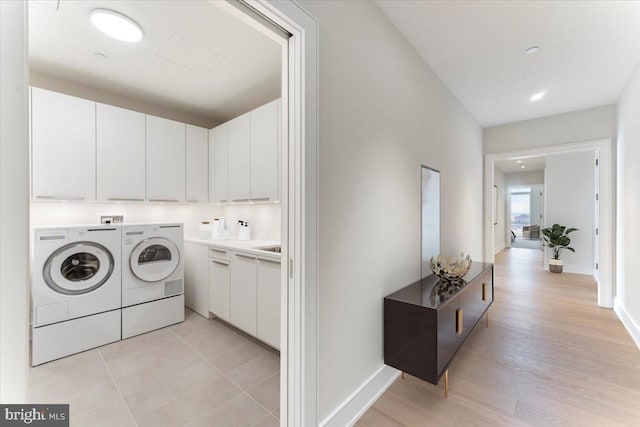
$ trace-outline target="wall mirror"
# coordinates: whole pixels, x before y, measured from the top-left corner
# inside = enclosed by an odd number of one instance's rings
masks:
[[[431,257],[437,256],[440,252],[440,172],[432,168],[423,165],[421,168],[421,191],[422,195],[421,208],[421,278],[432,274],[429,264]]]

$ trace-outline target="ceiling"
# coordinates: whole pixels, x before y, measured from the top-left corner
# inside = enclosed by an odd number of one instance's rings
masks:
[[[545,161],[546,157],[543,156],[539,157],[534,157],[518,159],[519,158],[493,161],[496,168],[504,173],[516,173],[538,171],[545,169]],[[526,166],[523,169],[522,166]]]
[[[377,0],[377,4],[400,30],[428,64],[483,127],[615,103],[634,69],[640,60],[640,1],[415,1]],[[535,102],[528,100],[532,95],[544,91],[546,96]],[[524,51],[531,46],[540,46],[538,53],[527,55]]]
[[[280,45],[238,20],[227,12],[206,1],[59,1],[31,1],[29,5],[29,52],[30,68],[39,72],[118,94],[224,122],[280,96],[281,72],[282,61]],[[96,8],[108,8],[124,14],[142,26],[145,35],[141,42],[131,44],[112,39],[96,29],[89,20],[89,12]],[[105,54],[107,59],[99,58],[96,53]]]

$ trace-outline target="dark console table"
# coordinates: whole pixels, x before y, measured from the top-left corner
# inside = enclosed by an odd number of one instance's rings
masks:
[[[448,397],[448,367],[453,358],[466,339],[484,315],[488,327],[488,309],[493,301],[493,263],[473,263],[471,268],[462,281],[452,283],[444,281],[433,275],[429,276],[385,297],[384,302],[384,355],[385,363],[402,371],[437,385],[441,377],[445,376],[445,397]]]

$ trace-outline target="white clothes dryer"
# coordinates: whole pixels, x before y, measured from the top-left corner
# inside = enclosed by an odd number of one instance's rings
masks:
[[[88,226],[35,228],[34,233],[32,275],[32,366],[119,340],[121,336],[121,233],[120,227],[98,225]]]
[[[122,337],[126,338],[183,321],[184,317],[184,290],[183,225],[178,223],[122,225],[122,263],[123,267],[122,278]]]

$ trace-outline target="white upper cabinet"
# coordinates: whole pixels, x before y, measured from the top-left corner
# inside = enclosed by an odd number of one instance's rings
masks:
[[[108,105],[98,103],[96,110],[97,179],[97,199],[103,201],[145,201],[145,114]]]
[[[250,171],[250,198],[254,200],[269,200],[274,201],[278,200],[279,174],[279,119],[279,100],[275,100],[254,110],[250,113],[251,125],[250,138],[251,142],[250,151]]]
[[[210,199],[212,202],[219,203],[227,202],[229,198],[228,191],[228,126],[224,124],[210,130],[210,134],[209,144],[210,156],[209,164],[211,169],[209,174],[210,178],[209,189],[210,187]]]
[[[209,201],[208,190],[209,174],[208,170],[209,166],[208,157],[208,129],[186,124],[186,198],[188,203],[205,203]]]
[[[91,101],[32,87],[32,195],[34,200],[60,199],[89,201],[96,199],[96,146],[95,119],[96,103]]]
[[[146,155],[147,197],[148,201],[171,202],[185,202],[185,142],[186,124],[158,117],[146,115]]]
[[[228,195],[229,201],[245,201],[251,198],[250,187],[251,182],[250,175],[251,169],[250,164],[251,152],[250,145],[251,141],[250,134],[250,114],[245,114],[230,121],[226,124],[228,132]]]

